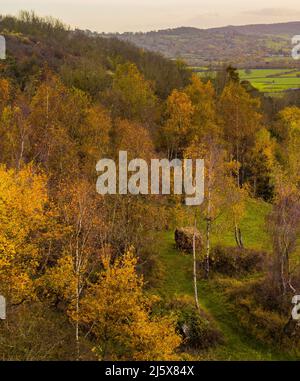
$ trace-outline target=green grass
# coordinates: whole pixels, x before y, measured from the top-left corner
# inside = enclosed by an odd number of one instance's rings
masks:
[[[264,78],[270,75],[276,75],[280,76],[281,74],[292,70],[288,69],[283,69],[285,68],[281,69],[250,69],[250,73],[246,73],[246,70],[239,70],[239,74],[241,79],[247,79],[260,78]]]
[[[265,229],[265,221],[266,215],[270,212],[271,208],[270,204],[262,201],[258,201],[253,199],[249,199],[246,203],[245,211],[243,219],[241,221],[240,226],[242,234],[242,238],[244,243],[246,247],[254,249],[261,249],[266,250],[270,248],[270,244],[268,235]],[[226,246],[232,246],[236,245],[234,235],[232,230],[222,231],[221,229],[220,233],[216,232],[212,234],[212,245],[220,244]],[[220,222],[222,226],[222,221],[220,221]]]
[[[212,315],[223,333],[225,340],[224,344],[209,350],[206,354],[206,358],[210,359],[225,360],[290,360],[292,359],[289,354],[277,352],[274,348],[271,348],[258,342],[250,336],[240,327],[239,323],[235,317],[230,306],[225,300],[224,296],[211,283],[214,281],[200,281],[198,286],[199,290],[199,297],[202,308],[203,308]]]
[[[171,272],[167,271],[168,276],[163,288],[164,292],[168,295],[181,294],[190,294],[193,292],[192,285],[190,281],[191,277],[191,256],[187,254],[178,253],[175,247],[174,232],[162,233],[160,240],[160,255],[164,265],[165,269],[171,269]],[[240,224],[244,244],[247,248],[269,250],[271,246],[268,235],[264,228],[265,218],[271,209],[271,205],[263,201],[259,201],[252,199],[247,199],[244,216]],[[226,246],[234,246],[236,245],[233,231],[218,232],[213,230],[211,237],[212,245],[214,246],[220,244]],[[199,229],[204,230],[204,225]],[[176,258],[176,264],[173,263]]]
[[[243,69],[238,70],[239,74],[241,80],[245,80],[249,81],[252,85],[254,87],[260,91],[268,94],[269,95],[278,94],[282,93],[287,90],[296,89],[300,88],[300,79],[299,75],[300,73],[299,69],[284,68],[280,69],[250,69],[250,73]],[[210,73],[202,67],[197,70],[199,70],[198,75],[202,77]]]
[[[295,69],[282,68],[284,69],[252,69],[249,74],[244,70],[239,70],[239,73],[241,80],[246,80],[250,81],[252,85],[260,91],[268,93],[287,91],[285,90],[300,88],[300,77],[298,77],[299,71]]]
[[[283,78],[296,77],[300,76],[300,71],[294,71],[284,74],[283,74],[279,77]]]
[[[287,360],[291,359],[289,355],[285,353],[278,353],[272,348],[266,346],[258,342],[249,336],[240,326],[238,321],[232,312],[230,306],[212,279],[211,281],[200,280],[198,286],[201,307],[205,310],[212,316],[223,333],[225,339],[224,344],[218,346],[207,351],[203,351],[195,355],[195,359],[204,360]],[[174,232],[160,233],[159,239],[160,243],[160,261],[164,268],[164,278],[161,283],[157,286],[156,292],[160,293],[164,298],[169,299],[175,296],[186,295],[193,296],[193,284],[192,271],[193,261],[191,255],[178,252],[175,247],[174,240]],[[251,200],[247,201],[246,213],[241,224],[242,230],[244,234],[244,240],[247,247],[258,248],[267,248],[269,245],[266,233],[261,229],[266,215],[270,209],[270,206],[263,202]],[[234,240],[233,235],[228,233],[221,240],[219,235],[213,234],[212,238],[213,242],[228,245],[234,245]]]

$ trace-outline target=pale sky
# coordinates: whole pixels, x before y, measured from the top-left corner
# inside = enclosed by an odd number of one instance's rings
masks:
[[[238,25],[258,23],[271,23],[293,21],[300,21],[300,0],[294,0],[253,0],[249,1],[235,0],[1,0],[0,7],[0,14],[17,14],[19,10],[33,10],[40,16],[52,16],[60,19],[72,27],[77,27],[83,29],[89,29],[93,31],[104,32],[145,31],[185,26],[204,28],[231,25]]]

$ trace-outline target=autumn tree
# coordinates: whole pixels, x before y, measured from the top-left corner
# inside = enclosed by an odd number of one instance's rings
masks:
[[[165,215],[164,208],[159,201],[159,196],[140,194],[132,195],[127,190],[126,194],[116,195],[107,195],[104,197],[107,213],[107,223],[110,232],[109,241],[116,254],[121,256],[132,244],[136,249],[136,253],[140,260],[143,272],[150,274],[148,280],[154,276],[156,271],[153,265],[157,256],[155,247],[157,247],[157,241],[155,237],[155,231],[159,230],[164,223],[165,219]],[[118,164],[119,151],[127,151],[128,164],[131,159],[140,158],[150,164],[150,160],[157,156],[150,131],[140,123],[128,120],[116,119],[113,124],[112,131],[112,156]],[[139,171],[138,165],[136,170],[129,171],[129,176],[134,175]],[[150,191],[150,182],[149,180],[147,190]],[[156,219],[159,212],[161,219]],[[138,178],[135,183],[140,184]]]
[[[112,265],[109,257],[102,257],[103,268],[96,283],[91,285],[86,295],[81,302],[81,323],[89,326],[89,332],[95,336],[96,340],[95,350],[101,360],[168,360],[176,358],[176,349],[181,344],[181,339],[176,333],[173,319],[161,316],[157,318],[150,316],[151,306],[151,300],[143,294],[143,278],[138,275],[136,271],[137,260],[130,250],[121,257],[115,260]]]
[[[291,267],[291,256],[297,248],[297,238],[300,230],[300,195],[299,191],[300,157],[299,153],[300,133],[300,109],[296,107],[288,107],[281,111],[279,115],[279,120],[286,132],[284,141],[281,147],[283,154],[283,162],[279,164],[277,163],[274,169],[275,198],[272,212],[269,217],[269,230],[271,233],[273,244],[273,271],[272,273],[274,285],[278,291],[279,295],[284,296],[289,292],[295,292],[292,282],[291,276],[292,272]]]
[[[30,142],[29,157],[42,165],[52,176],[56,181],[66,176],[86,174],[89,179],[94,175],[95,164],[101,157],[109,152],[111,121],[109,114],[102,106],[92,103],[88,95],[82,91],[74,88],[70,89],[65,87],[59,79],[50,73],[47,73],[46,81],[39,86],[30,104],[30,113],[28,121],[30,127],[28,138]]]
[[[245,169],[247,165],[247,153],[254,147],[256,134],[262,127],[262,117],[260,113],[260,101],[256,98],[251,97],[243,87],[237,81],[230,81],[224,89],[220,98],[218,107],[220,114],[221,124],[223,132],[223,137],[226,143],[227,150],[229,154],[228,162],[232,162],[232,173],[236,180],[236,194],[234,205],[241,205],[240,202],[243,198],[243,190],[238,190],[243,187],[246,177]],[[235,225],[235,236],[238,246],[243,246],[241,230],[237,223],[239,217],[236,213],[240,208],[239,206],[235,211],[234,215]]]
[[[266,200],[270,200],[273,195],[273,173],[276,160],[276,151],[277,147],[275,139],[271,137],[270,132],[265,128],[261,128],[255,135],[255,140],[253,148],[248,152],[246,154],[246,163],[245,170],[247,174],[248,181],[252,188],[252,194],[256,197],[262,197]]]
[[[79,167],[81,175],[86,175],[88,179],[94,179],[95,171],[95,163],[101,158],[110,155],[112,147],[111,144],[112,122],[109,114],[106,109],[99,105],[90,105],[87,109],[84,118],[78,126],[78,130],[76,139],[78,146]]]
[[[185,152],[186,157],[195,158],[204,158],[205,169],[204,173],[205,189],[204,201],[200,208],[200,214],[205,222],[205,269],[205,276],[209,278],[211,254],[211,236],[213,231],[223,234],[225,230],[234,227],[236,228],[238,222],[243,215],[242,204],[242,199],[238,196],[243,190],[236,187],[234,179],[232,175],[232,165],[226,161],[227,155],[221,143],[211,139],[209,144],[202,143],[195,140],[193,143]],[[237,243],[242,247],[241,238]],[[237,238],[237,233],[235,230],[235,235]]]
[[[189,143],[196,139],[203,142],[209,140],[217,140],[221,135],[220,127],[218,123],[215,91],[211,82],[204,83],[198,75],[192,75],[191,82],[183,91],[188,95],[193,107],[192,120],[192,130],[189,136]]]
[[[300,183],[300,154],[299,150],[300,138],[300,108],[294,106],[292,107],[288,107],[282,110],[279,114],[279,122],[282,126],[285,131],[285,138],[282,143],[281,148],[283,155],[284,164],[287,171],[291,179],[291,181],[299,185]]]
[[[46,186],[46,179],[45,175],[37,173],[32,166],[27,166],[18,171],[11,169],[7,169],[2,165],[0,170],[0,274],[1,294],[5,295],[11,304],[21,303],[26,300],[33,298],[35,294],[35,277],[37,277],[39,266],[42,261],[43,254],[42,247],[42,241],[47,239],[48,224],[51,218],[51,214],[47,210],[48,198]]]
[[[228,228],[233,230],[234,234],[235,241],[238,247],[243,248],[244,246],[243,238],[240,223],[244,216],[246,212],[246,202],[249,195],[249,191],[247,186],[245,185],[241,187],[237,185],[236,180],[236,174],[239,169],[236,165],[236,161],[232,161],[227,163],[227,170],[231,175],[227,178],[226,185],[225,189],[226,189],[225,195],[227,207],[225,210],[225,219],[227,223]]]
[[[72,172],[72,168],[78,168],[78,161],[76,157],[76,142],[72,138],[71,134],[78,125],[77,120],[81,118],[80,113],[81,107],[80,96],[75,100],[68,89],[63,86],[59,79],[49,74],[47,80],[39,86],[35,95],[32,100],[31,105],[30,123],[31,127],[29,136],[31,144],[30,154],[35,161],[42,164],[45,169],[56,176]]]
[[[26,99],[23,94],[18,94],[13,104],[8,104],[3,108],[0,120],[0,158],[2,162],[19,169],[28,159],[28,149],[29,143],[28,139],[29,135],[29,128],[28,117],[30,109]]]
[[[273,244],[273,257],[272,278],[274,286],[280,296],[284,296],[289,292],[295,293],[296,291],[292,284],[291,273],[291,256],[297,246],[297,240],[300,230],[300,196],[299,189],[293,184],[285,173],[278,168],[276,178],[276,196],[273,209],[268,219],[268,225]]]
[[[239,74],[236,68],[235,68],[230,65],[228,66],[224,66],[220,68],[221,69],[217,71],[215,81],[215,86],[218,94],[222,94],[222,92],[226,86],[227,85],[232,82],[235,83],[239,83]]]
[[[182,155],[182,151],[187,143],[188,136],[191,131],[192,123],[192,118],[194,110],[192,103],[190,99],[186,93],[176,90],[174,90],[168,98],[166,106],[166,120],[163,127],[163,134],[167,149],[168,158],[170,159]]]
[[[62,250],[61,255],[57,260],[55,266],[49,267],[42,278],[40,282],[43,293],[45,295],[56,304],[60,301],[66,304],[66,312],[75,324],[75,338],[77,351],[76,358],[80,359],[80,334],[79,330],[80,310],[80,300],[90,278],[100,265],[100,259],[99,255],[106,247],[106,237],[107,231],[105,223],[101,217],[102,215],[101,209],[102,205],[93,187],[86,180],[79,180],[72,184],[64,183],[60,186],[60,195],[58,201],[58,205],[65,231],[62,241]]]
[[[11,94],[11,85],[8,79],[2,78],[0,78],[0,114],[3,110],[3,109],[7,104],[10,98]]]
[[[151,127],[157,118],[158,114],[157,103],[157,98],[153,90],[153,84],[144,78],[144,77],[133,63],[127,63],[118,65],[114,74],[112,86],[106,95],[106,101],[112,109],[113,115],[125,119],[130,119],[144,124],[149,127]]]
[[[117,159],[119,151],[127,151],[129,160],[136,158],[142,158],[148,162],[155,157],[155,149],[152,137],[150,132],[140,123],[127,120],[116,119],[112,131],[112,148],[114,155]]]
[[[241,186],[245,180],[245,176],[244,172],[246,156],[247,151],[253,147],[255,134],[261,127],[261,115],[259,112],[260,103],[258,99],[251,97],[242,86],[232,80],[224,89],[220,98],[219,105],[219,109],[224,138],[227,143],[228,149],[232,159],[240,164],[240,168],[237,172],[237,182],[238,186]]]
[[[189,145],[185,150],[185,157],[196,159],[204,159],[205,167],[205,192],[204,203],[201,207],[201,213],[204,217],[206,226],[205,272],[207,279],[209,275],[209,271],[211,244],[211,231],[213,224],[219,217],[221,206],[224,202],[222,187],[224,190],[225,168],[225,153],[217,118],[216,101],[215,92],[211,82],[203,83],[197,75],[192,75],[191,84],[186,87],[185,91],[193,105],[192,128]]]

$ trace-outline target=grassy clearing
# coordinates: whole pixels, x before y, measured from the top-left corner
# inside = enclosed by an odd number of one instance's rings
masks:
[[[220,345],[207,351],[203,351],[194,355],[196,360],[287,360],[291,359],[289,355],[285,353],[278,353],[274,350],[258,342],[249,336],[240,326],[230,307],[213,279],[209,281],[199,280],[199,297],[202,308],[212,315],[223,333],[225,340],[224,344]],[[155,291],[159,293],[164,297],[168,299],[175,296],[186,295],[193,296],[192,265],[192,256],[178,252],[175,247],[173,232],[160,233],[160,259],[164,269],[164,278]],[[266,233],[261,230],[266,215],[271,207],[267,203],[249,200],[247,204],[246,213],[241,225],[244,233],[244,239],[246,246],[254,248],[265,248],[269,246],[267,242]],[[231,234],[223,235],[223,241],[220,241],[220,236],[214,233],[212,241],[228,245],[234,245],[234,240]]]
[[[179,295],[190,294],[193,292],[191,281],[192,277],[192,260],[190,255],[180,253],[175,249],[174,232],[171,232],[163,233],[160,237],[160,254],[165,268],[172,270],[167,277],[167,281],[162,288],[166,295],[170,295],[179,294]],[[245,246],[249,248],[268,250],[272,247],[267,233],[264,228],[265,219],[271,208],[270,204],[252,199],[248,199],[246,204],[245,213],[240,225]],[[225,246],[234,246],[236,245],[233,231],[222,232],[218,229],[214,229],[211,236],[213,246],[219,244]],[[204,230],[204,221],[200,229]],[[221,220],[218,224],[222,224]],[[173,262],[176,258],[176,263]]]
[[[266,215],[270,212],[271,208],[270,204],[262,201],[258,201],[253,199],[248,199],[246,205],[244,217],[241,221],[240,226],[242,233],[243,241],[246,247],[254,249],[260,249],[267,250],[270,248],[270,244],[268,235],[264,228]],[[212,239],[212,245],[220,244],[226,246],[232,246],[236,245],[233,230],[222,231],[220,229],[219,233],[217,229],[213,232]],[[222,225],[223,221],[217,221],[217,225],[218,224]]]
[[[250,81],[252,85],[260,91],[269,93],[272,92],[280,92],[285,91],[291,89],[295,89],[300,88],[300,83],[299,70],[293,69],[254,69],[249,71],[245,70],[239,70],[239,73],[241,80],[246,80]]]
[[[201,306],[212,315],[218,324],[225,338],[225,343],[213,349],[211,349],[203,356],[206,358],[221,360],[290,360],[292,359],[289,354],[276,352],[276,350],[260,343],[251,337],[240,327],[239,323],[235,317],[230,305],[226,301],[220,290],[216,289],[212,283],[213,283],[212,279],[210,282],[203,281],[199,282],[199,295]]]

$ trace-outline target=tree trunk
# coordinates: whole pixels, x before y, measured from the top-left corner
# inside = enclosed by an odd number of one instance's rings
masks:
[[[235,224],[235,230],[234,228],[235,239],[237,246],[240,247],[239,242],[238,231],[238,227],[236,223]]]
[[[238,226],[238,236],[240,248],[244,248],[244,247],[242,239],[242,235],[241,230]]]
[[[244,248],[243,242],[242,239],[242,235],[241,230],[238,226],[236,222],[235,225],[235,230],[234,228],[235,239],[236,243],[239,248]]]
[[[79,258],[79,254],[78,241],[77,239],[76,258],[75,270],[76,278],[76,311],[75,332],[76,352],[76,361],[79,361],[80,357],[80,351],[79,330],[79,308],[80,288],[80,277]]]
[[[80,359],[80,350],[79,331],[79,279],[78,281],[76,293],[76,312],[75,331],[76,349],[76,361],[79,361]]]
[[[205,274],[207,280],[209,278],[210,264],[210,240],[211,224],[211,220],[209,216],[206,220],[206,251],[205,270]]]
[[[194,224],[193,243],[193,272],[194,288],[194,292],[195,304],[198,311],[200,311],[198,296],[197,281],[197,271],[196,252],[196,212],[195,214]]]
[[[205,276],[207,280],[209,278],[210,264],[210,237],[212,220],[211,213],[211,205],[212,201],[211,198],[212,186],[213,188],[212,181],[212,171],[213,173],[212,164],[213,160],[212,155],[212,149],[210,152],[210,162],[208,174],[208,184],[207,201],[207,205],[206,226],[206,247],[205,268]]]

